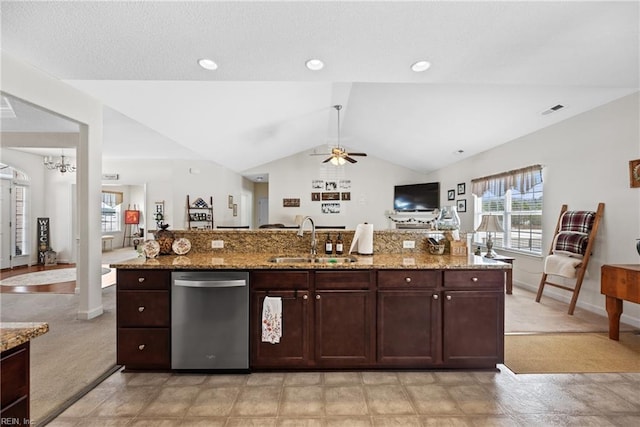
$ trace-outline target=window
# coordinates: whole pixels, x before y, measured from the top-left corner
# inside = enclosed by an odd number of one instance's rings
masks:
[[[504,232],[493,235],[494,247],[541,255],[542,231],[542,199],[543,195],[542,166],[536,165],[530,167],[482,178],[472,180],[472,192],[476,198],[474,217],[475,226],[480,224],[482,215],[491,214],[500,216]],[[486,233],[475,233],[473,242],[481,244],[486,240]]]
[[[123,199],[123,193],[119,192],[103,192],[102,193],[101,215],[102,227],[102,232],[117,232],[121,230],[121,207]]]
[[[15,246],[15,256],[24,255],[28,255],[28,249],[27,245],[29,240],[28,238],[26,225],[28,224],[27,211],[27,186],[17,184],[14,186],[15,198],[15,225],[14,230],[15,234],[14,238]]]

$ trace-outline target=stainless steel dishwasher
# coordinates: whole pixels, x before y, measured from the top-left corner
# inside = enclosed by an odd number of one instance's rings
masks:
[[[171,368],[178,370],[207,370],[248,371],[249,367],[249,272],[216,272],[186,271],[172,273],[171,330]]]

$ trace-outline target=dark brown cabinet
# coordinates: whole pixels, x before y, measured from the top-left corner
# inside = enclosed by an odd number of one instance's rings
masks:
[[[441,273],[436,271],[400,270],[378,271],[377,316],[377,364],[386,367],[431,367],[439,361],[441,352],[440,329],[440,293],[437,289],[441,282]]]
[[[459,368],[488,368],[504,362],[504,273],[500,271],[458,271],[444,273],[443,312],[443,362],[446,367]]]
[[[250,280],[251,288],[250,305],[251,325],[250,329],[251,343],[251,365],[254,369],[275,368],[301,368],[308,367],[311,363],[311,338],[310,333],[311,311],[311,304],[309,295],[310,273],[306,271],[298,272],[256,272],[252,273]],[[277,344],[262,341],[262,315],[263,303],[266,296],[278,297],[282,298],[282,336]]]
[[[123,365],[128,369],[170,369],[170,272],[161,270],[126,270],[118,269],[117,274],[117,282],[118,286],[117,297],[117,363]]]
[[[370,365],[373,361],[372,353],[375,346],[375,291],[374,272],[369,270],[359,270],[357,271],[316,271],[314,276],[315,280],[315,320],[314,324],[315,338],[315,359],[318,365],[325,367],[335,367],[346,368]]]
[[[372,282],[372,273],[368,271],[347,272],[337,271],[273,271],[269,272],[255,271],[251,278],[251,335],[252,339],[251,362],[253,368],[262,369],[271,367],[290,368],[301,368],[319,366],[352,367],[370,364],[373,332],[374,304],[370,289]],[[262,305],[266,295],[282,297],[282,337],[277,345],[262,341]]]
[[[28,341],[9,350],[2,352],[0,359],[0,397],[1,401],[0,408],[0,416],[2,420],[2,425],[14,425],[18,426],[29,425],[29,412],[30,404],[29,400],[30,384],[30,342]]]

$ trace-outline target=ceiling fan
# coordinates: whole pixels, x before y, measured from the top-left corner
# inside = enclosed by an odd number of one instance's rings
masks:
[[[351,157],[358,156],[367,156],[367,153],[349,153],[341,146],[340,141],[340,110],[342,109],[342,105],[334,105],[333,108],[337,109],[338,137],[338,142],[337,146],[332,148],[328,158],[323,161],[322,163],[330,162],[334,165],[344,165],[347,161],[351,163],[356,163],[357,161]]]

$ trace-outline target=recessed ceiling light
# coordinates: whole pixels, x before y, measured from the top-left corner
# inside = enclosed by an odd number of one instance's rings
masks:
[[[321,60],[317,59],[311,59],[305,62],[305,64],[308,69],[314,71],[318,71],[324,68],[324,64]]]
[[[430,62],[422,60],[422,61],[415,62],[411,67],[412,71],[417,72],[421,72],[425,71],[430,68],[431,65]]]
[[[203,68],[207,70],[215,70],[219,67],[218,66],[213,60],[205,58],[198,60],[198,64]]]

